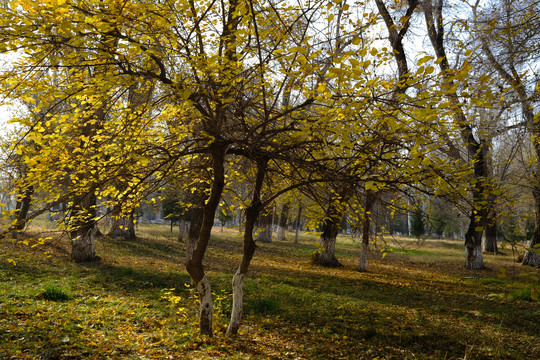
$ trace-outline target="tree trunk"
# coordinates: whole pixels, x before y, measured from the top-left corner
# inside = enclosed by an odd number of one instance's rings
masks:
[[[199,240],[200,230],[202,225],[204,213],[204,208],[199,207],[191,208],[191,214],[190,225],[188,233],[188,237],[186,245],[186,264],[191,260],[194,251],[197,246],[198,238]]]
[[[246,210],[246,216],[244,236],[243,253],[242,261],[238,269],[233,278],[232,284],[233,294],[233,303],[231,317],[229,325],[227,329],[227,334],[233,335],[237,333],[240,326],[243,312],[243,285],[244,277],[248,270],[249,265],[256,249],[256,245],[253,239],[253,231],[255,226],[255,222],[260,212],[262,205],[260,198],[260,194],[267,167],[267,160],[262,159],[257,163],[257,174],[251,204]]]
[[[482,234],[485,223],[486,211],[483,204],[487,199],[489,194],[486,190],[487,168],[486,163],[487,147],[475,138],[474,132],[460,104],[459,97],[455,88],[451,70],[448,61],[444,44],[444,25],[442,13],[443,0],[436,0],[435,7],[431,1],[424,2],[424,13],[429,37],[438,60],[438,64],[445,83],[448,89],[445,95],[448,100],[453,111],[454,124],[460,129],[462,141],[467,150],[469,160],[473,167],[473,178],[469,182],[470,192],[472,196],[472,205],[469,228],[465,236],[465,265],[467,269],[483,269],[482,248]]]
[[[24,230],[25,226],[26,226],[27,218],[31,203],[31,199],[34,192],[33,186],[31,186],[26,189],[21,191],[21,194],[17,198],[16,210],[15,214],[16,218],[16,222],[14,226],[14,231],[20,231]]]
[[[300,202],[298,209],[296,224],[295,235],[295,244],[298,244],[299,242],[300,223],[302,211],[302,205]]]
[[[340,221],[333,220],[327,219],[324,223],[323,227],[323,231],[319,239],[319,243],[321,246],[320,250],[313,260],[314,263],[322,266],[329,267],[341,267],[342,265],[335,256],[335,249],[336,239],[338,234],[339,226]]]
[[[493,190],[495,185],[494,181],[492,156],[487,155],[487,151],[488,141],[490,146],[492,145],[492,141],[488,139],[485,143],[486,149],[485,163],[486,161],[486,173],[489,187],[491,191],[487,201],[486,210],[483,242],[483,251],[489,253],[498,254],[497,239],[497,222],[496,197]]]
[[[90,189],[89,193],[76,201],[71,210],[68,226],[70,230],[71,246],[71,257],[73,261],[78,263],[83,262],[87,262],[96,260],[95,247],[95,237],[96,197],[94,193],[94,189]]]
[[[319,241],[321,248],[319,252],[312,259],[314,264],[329,267],[338,267],[342,266],[335,256],[335,247],[336,241],[343,215],[346,211],[347,202],[354,192],[354,187],[346,183],[336,196],[331,199],[330,204],[326,212],[326,217],[323,222],[322,231]]]
[[[107,236],[118,239],[123,240],[132,240],[136,239],[134,223],[134,217],[133,212],[128,217],[120,214],[112,215],[112,226],[110,230],[107,234]]]
[[[199,293],[200,304],[199,313],[199,320],[200,330],[201,334],[206,335],[212,336],[213,310],[213,303],[211,289],[211,285],[209,281],[206,276],[202,276],[204,277],[197,283],[197,289]]]
[[[470,217],[470,222],[468,230],[465,235],[465,268],[472,270],[479,270],[484,268],[483,264],[482,249],[482,235],[483,231],[477,229],[482,229],[482,222],[478,220],[478,216],[473,212]]]
[[[96,259],[95,248],[95,238],[93,228],[83,235],[82,233],[74,238],[71,239],[71,259],[77,263],[94,261]]]
[[[132,239],[136,239],[135,224],[135,212],[131,212],[130,216],[129,217],[128,228],[129,238]]]
[[[533,234],[530,243],[530,245],[523,258],[522,264],[525,265],[537,267],[540,267],[540,185],[536,185],[533,189],[533,193],[535,201],[535,226]]]
[[[181,220],[180,221],[178,235],[177,240],[178,242],[182,242],[183,240],[184,233],[186,229],[187,215],[186,211],[182,216]]]
[[[487,253],[491,253],[496,254],[498,253],[497,238],[497,231],[495,211],[491,206],[487,212],[486,222],[484,235],[483,240],[483,251]]]
[[[219,204],[225,183],[225,177],[224,162],[226,146],[217,140],[211,146],[213,177],[212,185],[209,198],[204,207],[202,221],[197,242],[191,257],[186,264],[186,268],[197,288],[199,292],[200,304],[199,319],[200,317],[200,334],[212,336],[212,320],[213,308],[210,284],[205,275],[202,262],[208,245],[215,217],[216,210]],[[193,221],[191,226],[195,227]]]
[[[267,209],[265,213],[261,214],[259,218],[259,232],[256,240],[265,243],[272,243],[272,232],[273,214],[271,209]]]
[[[278,225],[277,232],[277,240],[282,241],[286,241],[286,232],[288,216],[289,211],[290,207],[289,203],[285,203],[283,206]]]
[[[492,66],[512,89],[516,92],[520,103],[522,113],[525,119],[527,129],[532,136],[530,138],[536,154],[536,169],[533,170],[534,182],[532,188],[535,201],[535,228],[531,240],[530,247],[527,251],[523,259],[523,265],[540,266],[540,257],[538,248],[534,247],[540,243],[540,162],[540,123],[537,119],[537,115],[534,104],[531,100],[537,98],[540,93],[540,87],[536,86],[531,94],[528,93],[523,76],[512,61],[505,63],[500,62],[493,53],[490,47],[488,38],[480,33],[480,39],[482,43],[482,50],[485,55]],[[473,9],[476,18],[476,5]]]
[[[233,277],[232,283],[233,297],[233,302],[231,316],[229,324],[226,333],[229,335],[236,335],[241,324],[242,317],[243,313],[243,284],[244,274],[241,273],[241,269],[239,268]]]
[[[240,208],[238,211],[238,231],[240,235],[242,233],[243,225],[243,210]]]
[[[376,201],[375,192],[366,189],[365,207],[362,232],[362,239],[360,256],[358,268],[358,271],[366,271],[367,267],[367,259],[369,248],[369,243],[371,232],[371,211]]]

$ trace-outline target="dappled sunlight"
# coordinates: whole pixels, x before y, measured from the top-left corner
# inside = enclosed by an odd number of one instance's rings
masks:
[[[6,340],[4,354],[57,354],[60,358],[89,357],[99,352],[114,359],[144,355],[149,358],[232,359],[311,359],[318,356],[326,359],[392,357],[397,358],[429,358],[434,354],[440,357],[488,356],[501,359],[521,355],[525,345],[529,354],[540,354],[537,338],[540,313],[536,303],[514,299],[511,295],[529,286],[529,278],[510,275],[516,266],[510,256],[489,257],[487,270],[474,272],[464,269],[460,251],[437,239],[405,252],[390,252],[383,258],[379,248],[370,252],[367,272],[357,272],[358,250],[354,246],[338,244],[339,259],[344,266],[340,268],[328,268],[312,265],[310,255],[317,247],[312,237],[302,238],[300,244],[276,241],[270,244],[259,244],[244,284],[244,319],[238,335],[233,337],[224,335],[231,306],[231,278],[241,258],[242,238],[235,229],[214,232],[206,259],[206,267],[214,295],[215,337],[209,338],[198,334],[196,295],[184,265],[184,244],[176,241],[174,233],[167,232],[166,225],[141,226],[138,240],[125,241],[100,238],[96,244],[100,261],[78,265],[70,262],[66,251],[67,239],[59,239],[33,248],[23,239],[3,241],[2,246],[18,264],[0,263],[0,270],[5,280],[0,283],[4,296],[0,301],[6,320],[0,320]],[[39,296],[45,284],[68,296],[66,301],[43,300]],[[500,278],[499,266],[508,269],[509,279]],[[538,271],[518,266],[519,271],[538,275]],[[455,255],[440,257],[451,248]],[[473,346],[464,339],[473,339]]]

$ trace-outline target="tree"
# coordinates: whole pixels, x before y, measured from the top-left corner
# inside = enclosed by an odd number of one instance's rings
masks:
[[[462,141],[467,150],[467,156],[472,165],[473,174],[469,184],[471,199],[470,221],[468,230],[465,235],[465,267],[469,269],[480,269],[484,268],[482,256],[482,237],[486,216],[486,210],[484,204],[490,194],[486,184],[487,174],[487,166],[486,162],[487,150],[486,146],[476,138],[472,127],[464,111],[463,106],[460,102],[455,79],[459,79],[466,74],[466,67],[460,72],[451,68],[449,62],[444,43],[444,21],[442,13],[443,7],[443,0],[436,0],[434,4],[430,1],[425,2],[423,8],[428,35],[437,58],[437,62],[441,73],[443,90],[449,104],[449,109],[453,117],[455,125],[460,131]]]
[[[360,257],[359,258],[358,271],[367,271],[367,264],[368,250],[370,239],[372,233],[371,229],[372,211],[374,205],[377,199],[375,191],[365,189],[364,198],[365,196],[364,206],[362,226],[362,236]]]
[[[258,225],[258,231],[257,240],[264,243],[272,243],[273,235],[273,228],[274,216],[273,207],[270,207],[263,210],[259,218]]]
[[[536,51],[540,37],[540,27],[538,27],[538,18],[539,2],[526,0],[513,2],[504,0],[495,2],[497,6],[481,8],[478,1],[472,5],[475,22],[475,34],[481,46],[482,52],[490,65],[496,72],[508,88],[507,92],[515,93],[516,101],[519,106],[524,121],[524,125],[530,135],[530,140],[534,150],[536,158],[535,163],[539,165],[540,153],[540,140],[538,136],[540,126],[537,120],[538,116],[534,103],[540,97],[540,89],[534,76],[526,66],[537,61]],[[523,264],[527,265],[540,266],[540,256],[535,248],[540,242],[540,182],[538,177],[539,169],[534,169],[531,175],[533,196],[535,200],[535,228],[533,232],[529,249],[523,259]]]
[[[417,238],[419,243],[420,242],[420,238],[425,234],[425,225],[423,212],[419,209],[416,209],[413,213],[412,221],[411,226],[411,234]]]
[[[233,212],[225,206],[221,205],[218,209],[218,220],[220,221],[221,225],[221,231],[223,231],[223,227],[224,227],[226,223],[230,222],[233,218]]]
[[[171,225],[171,231],[172,233],[173,223],[182,219],[184,211],[183,207],[181,206],[180,199],[177,197],[171,196],[173,197],[165,197],[162,201],[163,212],[164,218],[169,220]]]
[[[233,279],[233,312],[227,333],[236,334],[242,317],[243,280],[255,251],[253,232],[256,220],[263,224],[263,212],[270,213],[279,196],[296,189],[309,196],[313,206],[299,209],[297,227],[302,209],[318,214],[312,218],[321,227],[322,263],[339,265],[333,250],[343,216],[364,222],[366,244],[370,235],[370,213],[378,194],[399,194],[411,189],[433,191],[449,163],[435,157],[443,138],[454,135],[438,117],[440,108],[431,100],[436,91],[427,89],[432,68],[414,75],[407,66],[403,42],[416,2],[408,3],[401,21],[394,20],[380,1],[376,3],[389,32],[392,49],[377,49],[366,30],[376,22],[374,16],[356,18],[344,0],[338,5],[322,1],[290,5],[273,1],[212,3],[188,1],[44,1],[21,0],[2,12],[0,51],[20,52],[21,56],[2,76],[5,93],[27,99],[35,92],[40,93],[34,115],[44,109],[44,116],[20,118],[25,131],[23,138],[40,146],[40,152],[22,157],[29,173],[24,183],[43,194],[43,209],[59,201],[71,200],[69,229],[75,236],[85,236],[92,241],[92,227],[99,218],[97,207],[107,207],[128,215],[146,195],[172,183],[179,184],[178,196],[192,218],[186,249],[186,268],[200,295],[199,322],[201,333],[212,336],[212,291],[203,264],[218,208],[238,186],[245,211],[244,247],[241,262]],[[468,149],[475,172],[471,184],[474,211],[480,211],[484,193],[482,151],[476,142]],[[458,127],[468,142],[476,139],[455,99],[450,72],[442,69],[444,83]],[[363,203],[364,216],[347,214],[350,204]],[[394,58],[399,76],[389,76],[382,69]],[[132,96],[152,93],[139,102]],[[471,226],[480,224],[471,213]]]
[[[290,207],[290,203],[289,202],[285,202],[282,207],[281,213],[279,218],[278,227],[276,235],[277,236],[277,240],[282,241],[286,241],[286,231],[288,220]]]

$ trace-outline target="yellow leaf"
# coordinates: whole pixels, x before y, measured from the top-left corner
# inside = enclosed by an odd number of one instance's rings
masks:
[[[431,56],[426,56],[422,58],[418,61],[417,65],[419,66],[433,59],[433,57]]]

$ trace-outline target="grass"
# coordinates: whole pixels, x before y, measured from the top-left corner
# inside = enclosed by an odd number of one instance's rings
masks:
[[[184,244],[178,243],[166,224],[140,224],[137,241],[123,241],[100,238],[97,244],[98,262],[78,265],[69,261],[68,242],[55,234],[41,246],[36,239],[44,227],[30,229],[29,235],[15,240],[2,240],[0,263],[0,358],[11,359],[209,359],[519,359],[540,359],[540,305],[535,299],[538,271],[516,264],[512,255],[485,255],[486,270],[470,271],[463,269],[463,251],[461,242],[445,240],[427,240],[420,248],[413,239],[387,239],[393,249],[382,258],[384,246],[372,247],[368,263],[369,273],[360,273],[355,270],[359,254],[358,240],[347,237],[339,238],[337,256],[345,266],[334,270],[310,265],[310,255],[316,248],[315,235],[302,236],[299,244],[293,244],[294,233],[289,234],[290,242],[259,244],[244,286],[245,314],[239,336],[229,337],[224,335],[232,305],[231,280],[241,258],[241,238],[236,230],[215,231],[206,257],[205,266],[214,294],[216,335],[212,339],[198,334],[196,293],[183,266]]]
[[[55,285],[46,285],[42,292],[38,295],[43,299],[53,301],[67,301],[70,299],[70,295],[63,289],[58,287]]]

